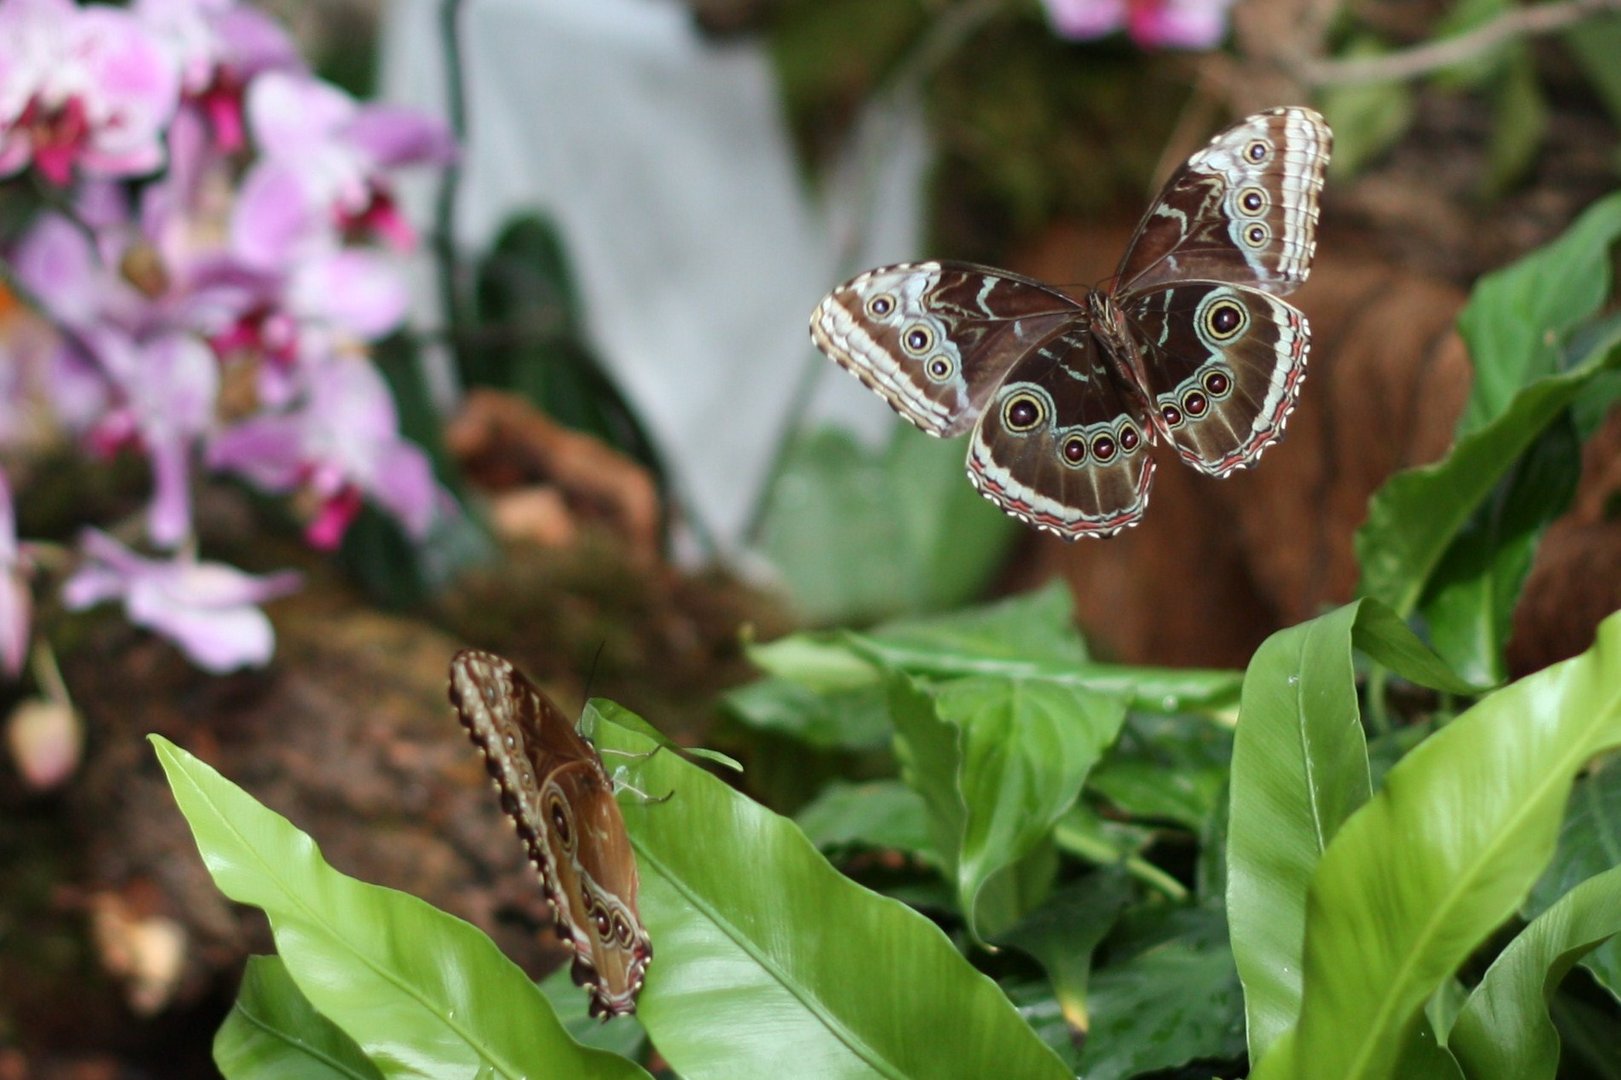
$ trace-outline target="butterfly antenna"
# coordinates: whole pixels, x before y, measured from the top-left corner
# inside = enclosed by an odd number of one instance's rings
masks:
[[[600,640],[592,660],[585,686],[584,700],[589,702],[591,698],[591,691],[601,656],[605,646],[605,638]]]
[[[615,778],[614,782],[615,792],[622,791],[627,791],[635,795],[646,805],[654,805],[661,804],[670,800],[675,792],[673,788],[663,796],[653,797],[636,787]]]

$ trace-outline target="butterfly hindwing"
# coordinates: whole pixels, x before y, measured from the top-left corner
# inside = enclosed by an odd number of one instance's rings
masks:
[[[1070,297],[1030,279],[966,263],[926,262],[879,268],[862,274],[832,291],[811,315],[811,335],[818,346],[919,428],[936,436],[957,435],[971,428],[989,399],[1017,361],[1079,316],[1082,310]]]
[[[1279,296],[1291,292],[1306,279],[1315,250],[1319,196],[1333,138],[1322,118],[1309,108],[1289,107],[1256,114],[1222,133],[1196,154],[1169,180],[1139,226],[1116,273],[1117,291],[1124,293],[1181,280],[1209,280],[1250,285]]]
[[[567,941],[574,952],[574,981],[590,989],[592,1015],[612,1016],[632,1012],[653,948],[637,913],[638,878],[635,860],[610,780],[596,751],[552,701],[505,659],[480,650],[462,650],[451,661],[449,697],[472,741],[483,751],[488,769],[500,791],[503,805],[539,874],[560,937]]]
[[[1259,290],[1212,282],[1183,282],[1133,294],[1125,315],[1139,349],[1140,368],[1154,412],[1154,425],[1187,463],[1203,472],[1221,476],[1253,463],[1281,434],[1305,376],[1310,331],[1304,315],[1289,304]]]
[[[1131,394],[1088,327],[1082,324],[1020,360],[997,390],[972,434],[968,459],[969,476],[979,491],[1009,514],[1065,538],[1110,535],[1138,522],[1146,508],[1154,465],[1148,450],[1154,434],[1140,401]]]

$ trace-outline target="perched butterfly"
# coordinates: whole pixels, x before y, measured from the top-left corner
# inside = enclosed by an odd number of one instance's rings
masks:
[[[474,743],[483,751],[488,769],[500,789],[503,804],[540,875],[559,935],[573,947],[573,980],[590,990],[592,1017],[633,1013],[653,947],[637,912],[638,874],[632,850],[611,782],[594,747],[544,694],[505,659],[486,652],[463,649],[450,662],[449,698]]]
[[[972,432],[966,468],[975,487],[1007,513],[1067,539],[1112,535],[1138,522],[1146,509],[1154,466],[1149,447],[1163,437],[1192,468],[1221,477],[1253,463],[1281,433],[1304,377],[1310,332],[1302,312],[1280,299],[1305,281],[1315,249],[1318,200],[1332,137],[1318,113],[1294,106],[1254,115],[1218,135],[1170,179],[1138,227],[1110,284],[1077,300],[1040,281],[977,265],[937,261],[868,270],[830,293],[811,315],[813,341],[911,422],[934,436]]]

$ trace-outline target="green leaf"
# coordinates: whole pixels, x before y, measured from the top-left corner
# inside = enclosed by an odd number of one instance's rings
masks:
[[[1568,413],[1553,421],[1524,455],[1517,460],[1452,542],[1430,579],[1419,609],[1435,649],[1466,679],[1480,685],[1495,685],[1506,677],[1504,649],[1512,629],[1513,613],[1539,543],[1549,524],[1570,506],[1581,471],[1581,445]]]
[[[634,1015],[616,1017],[607,1023],[589,1014],[590,997],[574,983],[570,964],[565,963],[539,982],[538,987],[571,1037],[583,1045],[612,1053],[632,1060],[643,1061],[648,1044],[647,1034]]]
[[[1242,997],[1220,908],[1188,907],[1157,911],[1152,916],[1156,933],[1129,956],[1093,973],[1091,988],[1092,1030],[1081,1055],[1078,1072],[1089,1080],[1115,1080],[1182,1066],[1194,1061],[1239,1058],[1244,1050]]]
[[[1501,194],[1523,177],[1535,160],[1547,128],[1547,112],[1533,54],[1522,42],[1514,48],[1493,85],[1493,127],[1487,155],[1487,167],[1482,186],[1489,197]]]
[[[1572,333],[1596,315],[1610,292],[1610,248],[1621,235],[1621,193],[1595,202],[1558,239],[1505,268],[1479,279],[1459,319],[1459,329],[1467,345],[1476,376],[1457,432],[1461,438],[1504,416],[1534,382],[1563,372]]]
[[[986,885],[1050,838],[1054,825],[1077,797],[1088,772],[1117,734],[1126,712],[1124,700],[1053,681],[971,676],[931,685],[901,677],[892,688],[892,706],[904,779],[922,795],[930,810],[933,834],[951,869],[961,907],[972,932],[982,938],[1002,930],[980,906]]]
[[[1116,868],[1103,868],[1057,891],[999,939],[999,944],[1012,946],[1035,958],[1046,972],[1071,1038],[1086,1036],[1091,1026],[1088,993],[1093,951],[1109,932],[1132,895],[1129,877]]]
[[[309,1004],[287,973],[280,959],[273,956],[251,956],[248,960],[237,1000],[213,1042],[213,1059],[221,1074],[231,1080],[250,1077],[260,1080],[319,1078],[376,1078],[382,1075],[353,1041]]]
[[[1231,764],[1232,731],[1199,717],[1134,714],[1128,720],[1112,753],[1091,772],[1087,787],[1136,818],[1175,822],[1195,832],[1205,827],[1224,792]]]
[[[978,495],[963,479],[963,446],[933,439],[909,427],[899,426],[882,451],[871,451],[846,432],[832,428],[812,432],[791,448],[767,502],[762,549],[781,573],[798,610],[809,620],[828,622],[948,608],[971,600],[988,584],[1017,534],[1017,525]]]
[[[858,847],[894,850],[912,853],[938,865],[940,858],[931,843],[927,808],[921,796],[901,781],[892,779],[856,783],[833,781],[795,815],[795,821],[813,844],[824,851]]]
[[[834,870],[790,820],[775,815],[676,755],[661,753],[625,765],[626,781],[642,791],[671,797],[655,804],[622,796],[621,804],[641,875],[640,910],[656,948],[637,1014],[670,1068],[689,1080],[738,1076],[895,1077],[986,1076],[1069,1077],[1060,1060],[1030,1030],[995,984],[970,966],[935,925],[903,904],[864,889]],[[645,751],[650,741],[610,722],[594,725],[600,747],[625,752]],[[611,721],[624,710],[598,707],[601,719]]]
[[[1559,1039],[1548,1013],[1548,999],[1579,956],[1621,931],[1621,866],[1579,883],[1522,931],[1494,961],[1453,1025],[1446,1043],[1471,1077],[1514,1077],[1518,1080],[1553,1080],[1559,1059]]]
[[[1129,695],[1135,709],[1167,713],[1226,710],[1236,704],[1243,674],[1234,671],[1143,667],[1092,662],[1073,623],[1072,598],[1060,582],[1041,589],[978,607],[943,615],[897,620],[866,632],[795,634],[749,649],[750,660],[771,674],[797,682],[820,693],[881,684],[883,669],[943,679],[971,674],[1045,678],[1080,685],[1099,692]]]
[[[1236,964],[1244,983],[1251,1057],[1257,1059],[1297,1018],[1300,1007],[1308,888],[1324,851],[1343,823],[1368,800],[1371,788],[1367,751],[1357,702],[1353,648],[1358,648],[1417,683],[1458,692],[1468,691],[1386,607],[1364,599],[1273,635],[1258,649],[1246,674],[1232,758],[1232,797],[1228,837],[1227,911],[1232,930]]]
[[[1527,918],[1544,911],[1577,884],[1621,864],[1621,759],[1612,757],[1575,784],[1553,861],[1532,891],[1526,907]],[[1582,963],[1608,992],[1621,1001],[1621,940],[1606,942],[1582,959]]]
[[[1417,1029],[1425,1001],[1515,909],[1550,859],[1574,774],[1594,755],[1621,743],[1621,615],[1603,622],[1590,651],[1492,693],[1414,750],[1391,770],[1382,789],[1342,825],[1317,866],[1308,894],[1300,1021],[1273,1044],[1251,1074],[1258,1080],[1279,1076],[1372,1077],[1389,1075],[1395,1057]],[[1242,787],[1235,766],[1234,793]]]
[[[1360,592],[1383,601],[1401,615],[1410,615],[1447,552],[1499,482],[1521,456],[1598,375],[1621,364],[1621,348],[1603,349],[1573,371],[1539,379],[1523,389],[1499,415],[1460,438],[1443,461],[1402,472],[1391,478],[1370,500],[1367,520],[1356,534],[1355,545],[1362,571]]]
[[[876,680],[852,689],[818,692],[786,678],[769,678],[729,691],[722,700],[723,707],[731,715],[755,730],[779,734],[822,749],[864,750],[886,745],[892,733],[883,687]]]
[[[1621,122],[1621,65],[1615,64],[1615,57],[1621,54],[1621,16],[1608,15],[1588,19],[1562,34],[1561,41],[1575,59],[1578,67],[1604,104],[1614,122]]]
[[[1399,139],[1411,125],[1415,110],[1412,90],[1404,82],[1388,81],[1331,86],[1324,89],[1319,102],[1323,115],[1334,133],[1334,154],[1329,167],[1332,179],[1347,179],[1357,174]],[[1339,55],[1347,59],[1373,57],[1388,51],[1387,47],[1371,36],[1360,36],[1351,40]]]
[[[514,1078],[542,1073],[621,1077],[648,1076],[631,1062],[579,1046],[568,1036],[535,987],[479,930],[409,895],[359,881],[330,869],[312,840],[204,764],[156,734],[150,738],[215,883],[229,898],[264,909],[286,970],[310,1004],[353,1039],[385,1075],[437,1077],[478,1073]]]

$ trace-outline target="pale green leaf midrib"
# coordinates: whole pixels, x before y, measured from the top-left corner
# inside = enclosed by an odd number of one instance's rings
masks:
[[[1475,863],[1476,871],[1454,877],[1454,887],[1446,892],[1444,902],[1434,905],[1422,933],[1414,939],[1416,946],[1408,949],[1391,982],[1392,989],[1403,987],[1413,980],[1415,967],[1440,927],[1449,921],[1451,911],[1461,895],[1469,891],[1467,883],[1473,881],[1480,866],[1489,865],[1502,846],[1514,835],[1529,813],[1549,790],[1561,783],[1568,783],[1576,762],[1585,759],[1598,749],[1590,740],[1575,744],[1559,761],[1572,763],[1569,769],[1563,766],[1545,771],[1546,780],[1533,788],[1534,797],[1521,800],[1518,807]],[[1390,1021],[1397,993],[1387,991],[1366,1029],[1346,1075],[1350,1077],[1363,1077]],[[1621,709],[1613,705],[1597,714],[1601,722],[1594,724],[1591,730],[1600,732]]]
[[[233,1012],[252,1027],[283,1045],[330,1067],[334,1072],[360,1080],[371,1080],[367,1075],[350,1068],[336,1058],[306,1041],[291,1036],[281,1027],[261,1018],[239,1001],[233,1006]]]
[[[692,889],[637,838],[631,837],[639,858],[653,868],[731,941],[815,1017],[858,1059],[886,1077],[904,1080],[909,1076],[856,1034],[830,1009],[807,990],[801,992],[798,984],[789,979],[780,966],[754,945],[753,941],[712,905],[706,896]]]

